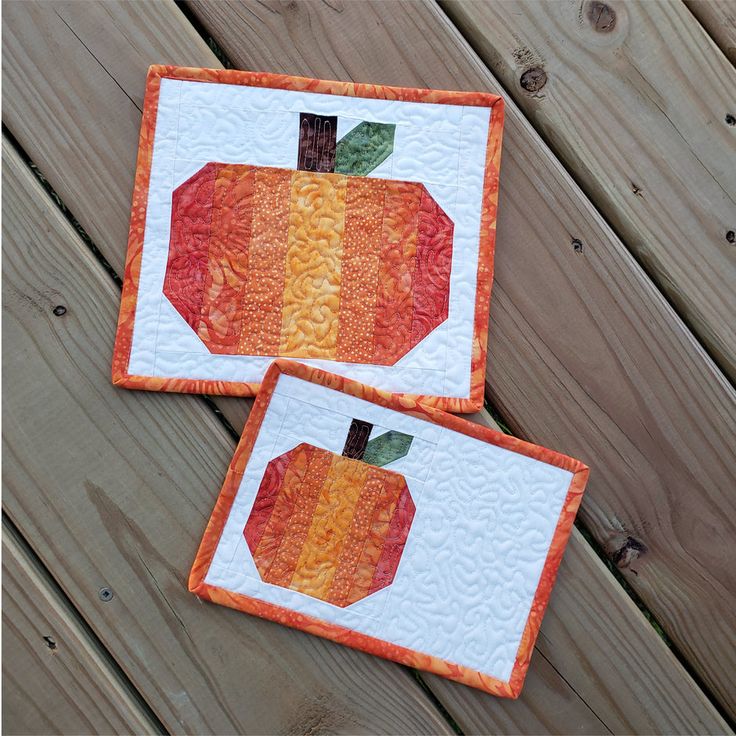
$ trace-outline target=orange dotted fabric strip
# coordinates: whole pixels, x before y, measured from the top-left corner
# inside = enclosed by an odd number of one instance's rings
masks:
[[[368,536],[375,508],[383,486],[381,478],[369,472],[365,483],[340,555],[337,561],[333,582],[326,600],[342,608],[360,599],[360,591],[352,587],[356,578],[358,566],[366,550]]]
[[[374,359],[374,327],[379,275],[385,192],[385,184],[382,180],[362,178],[352,178],[348,185],[343,246],[340,310],[339,317],[337,359],[341,361],[371,363]]]
[[[253,201],[252,232],[251,239],[246,245],[249,249],[249,265],[247,283],[243,296],[242,309],[242,330],[237,352],[246,355],[278,355],[281,329],[286,252],[289,227],[289,214],[292,178],[292,172],[284,169],[262,167],[256,170]]]

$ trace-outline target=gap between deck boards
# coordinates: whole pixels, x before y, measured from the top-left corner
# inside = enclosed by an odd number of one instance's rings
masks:
[[[81,644],[96,657],[100,665],[105,671],[106,677],[111,681],[123,692],[133,719],[142,727],[146,728],[145,733],[167,735],[169,733],[145,699],[119,665],[117,661],[97,636],[86,620],[30,544],[8,515],[2,511],[2,531],[4,543],[12,545],[15,555],[23,566],[32,571],[47,594],[56,604],[58,614],[67,616],[70,620],[68,624]],[[47,635],[43,637],[44,645],[52,651],[73,642],[69,639],[57,640],[58,634],[53,630],[49,630]],[[4,712],[4,719],[12,714]]]

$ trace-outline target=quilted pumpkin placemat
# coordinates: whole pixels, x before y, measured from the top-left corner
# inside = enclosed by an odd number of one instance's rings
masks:
[[[152,66],[148,73],[121,310],[113,366],[114,383],[128,388],[253,396],[273,357],[294,357],[383,389],[422,397],[425,402],[451,411],[474,411],[482,406],[503,116],[503,100],[491,94],[400,88],[228,70]]]
[[[205,599],[285,624],[417,668],[427,670],[504,697],[516,697],[520,692],[542,618],[589,473],[581,462],[432,408],[299,363],[278,359],[269,369],[233,459],[190,574],[189,589]]]

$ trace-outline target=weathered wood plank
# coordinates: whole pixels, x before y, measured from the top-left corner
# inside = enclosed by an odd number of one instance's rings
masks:
[[[312,729],[338,733],[450,733],[449,728],[406,668],[221,607],[206,605],[186,591],[188,570],[235,445],[214,416],[196,398],[115,390],[108,377],[119,292],[16,154],[4,144],[4,326],[6,386],[13,386],[4,396],[5,485],[4,504],[9,515],[27,539],[37,541],[36,552],[164,724],[173,733],[301,733]],[[104,603],[97,594],[101,586],[112,588],[115,597]],[[52,308],[64,304],[67,313],[56,317]]]
[[[736,65],[736,2],[732,0],[685,0],[686,5],[690,11],[698,20],[721,50],[732,63]]]
[[[6,169],[11,195],[5,220],[8,317],[5,324],[18,356],[9,368],[15,389],[5,426],[9,435],[8,508],[34,538],[54,540],[45,554],[71,594],[93,613],[94,625],[125,666],[130,663],[137,679],[142,663],[156,681],[155,699],[171,700],[169,717],[184,707],[177,729],[191,728],[192,708],[217,695],[217,709],[256,709],[248,723],[257,732],[276,722],[301,732],[320,725],[331,730],[360,730],[362,716],[376,728],[405,732],[409,726],[392,712],[397,707],[418,731],[423,724],[406,699],[405,686],[383,662],[377,676],[386,679],[385,688],[373,687],[363,656],[345,659],[337,653],[326,664],[327,645],[263,622],[242,623],[242,614],[199,604],[183,591],[187,568],[218,483],[232,445],[212,419],[200,412],[197,402],[180,397],[115,392],[107,380],[105,355],[109,354],[117,293],[54,209],[40,198],[37,184],[12,158]],[[504,701],[434,677],[429,685],[449,703],[454,716],[467,732],[607,733],[625,722],[651,733],[719,731],[722,721],[638,612],[621,603],[627,596],[600,565],[585,565],[560,578],[545,621],[544,632],[520,701]],[[638,683],[655,672],[657,689],[675,695],[680,708],[673,714]],[[263,679],[275,678],[275,692],[290,692],[295,686],[273,660],[290,667],[301,684],[295,698],[277,699],[255,672],[264,667]],[[364,714],[362,697],[353,694],[346,712],[343,686],[383,704],[371,720]],[[567,642],[585,637],[572,623],[579,618],[588,630],[583,668]],[[96,597],[97,585],[112,585],[117,597],[103,607]],[[570,541],[575,559],[591,557],[577,532]],[[61,302],[70,309],[61,321],[51,315],[51,308]],[[29,275],[24,267],[31,252],[40,265]],[[240,646],[253,663],[249,670],[236,654]],[[611,650],[627,652],[623,666],[611,654]],[[596,639],[596,625],[610,632],[605,640]],[[172,686],[171,667],[183,672]],[[188,691],[194,703],[174,696]],[[49,422],[49,397],[53,397],[53,421]],[[284,716],[257,712],[277,708]],[[492,423],[484,411],[474,418]],[[37,396],[38,385],[47,386],[45,395]],[[558,630],[569,634],[554,641]],[[622,717],[618,701],[627,705]],[[323,705],[334,699],[334,710]]]
[[[594,0],[542,3],[526,0],[510,3],[462,2],[451,0],[442,6],[591,198],[732,380],[736,378],[736,248],[726,237],[736,226],[736,169],[732,159],[736,130],[726,122],[727,100],[736,99],[736,69],[714,49],[710,39],[682,3],[665,0],[627,3],[613,0],[607,4]]]
[[[16,734],[69,734],[73,736],[84,734],[151,734],[160,732],[158,727],[132,695],[128,686],[119,675],[109,658],[82,624],[78,615],[58,593],[7,525],[3,522],[2,557],[3,680],[2,732],[8,736]]]
[[[3,108],[14,135],[40,169],[118,274],[123,272],[143,98],[145,70],[152,63],[184,63],[197,66],[219,66],[218,60],[189,23],[178,23],[173,31],[169,21],[171,14],[179,21],[181,13],[166,3],[157,8],[156,4],[112,2],[94,4],[69,2],[28,3],[16,0],[4,4],[7,23],[3,25],[4,57],[12,67],[13,81],[3,92]],[[219,396],[214,402],[239,434],[253,401]],[[132,16],[136,19],[134,33],[126,32]],[[115,67],[117,77],[111,79],[105,65]]]
[[[186,41],[194,51],[189,56],[185,51],[177,52],[179,32],[175,13],[168,4],[161,3],[154,5],[112,6],[112,11],[106,6],[102,15],[99,5],[87,4],[82,18],[79,13],[66,17],[66,23],[73,23],[75,31],[92,50],[95,56],[104,62],[106,73],[99,76],[91,71],[97,68],[98,63],[90,53],[85,52],[83,64],[79,65],[68,45],[55,42],[54,51],[63,62],[50,67],[46,73],[53,75],[53,86],[64,89],[73,89],[73,84],[68,77],[75,76],[84,80],[83,89],[86,101],[97,98],[97,116],[102,118],[111,135],[128,135],[125,131],[131,128],[130,144],[134,149],[137,139],[137,116],[131,125],[125,115],[117,116],[103,102],[113,98],[118,84],[126,84],[126,100],[130,96],[140,105],[143,88],[142,80],[145,68],[151,59],[166,60],[178,63],[201,63],[196,39]],[[20,131],[23,143],[28,149],[34,159],[44,158],[46,166],[42,165],[42,169],[52,168],[56,173],[52,183],[58,191],[65,191],[64,197],[76,213],[85,210],[87,219],[83,223],[90,231],[96,226],[98,233],[95,237],[101,247],[106,247],[106,255],[111,254],[118,248],[118,259],[122,260],[127,229],[127,220],[119,228],[107,227],[106,209],[99,210],[89,206],[90,198],[96,196],[87,178],[74,167],[74,158],[67,158],[68,138],[74,136],[75,144],[85,146],[85,155],[91,164],[106,176],[105,185],[110,188],[120,187],[120,181],[128,181],[128,190],[132,185],[132,165],[107,155],[103,146],[99,149],[93,133],[95,119],[82,115],[72,128],[66,129],[61,128],[44,130],[44,140],[40,141],[29,121],[34,121],[40,114],[39,107],[49,106],[53,110],[59,109],[60,103],[49,96],[41,103],[36,98],[41,91],[32,92],[20,90],[26,97],[26,103],[18,108],[15,113],[7,118],[15,132]],[[527,325],[520,321],[521,328],[534,340],[525,347],[520,360],[514,361],[513,351],[517,349],[512,341],[503,338],[514,334],[517,315],[510,307],[509,298],[497,287],[493,310],[499,313],[502,325],[507,324],[503,333],[495,326],[493,335],[498,342],[498,346],[494,346],[493,367],[499,375],[499,348],[505,364],[503,374],[506,379],[507,394],[512,389],[517,398],[527,395],[533,396],[535,400],[542,394],[540,419],[544,419],[539,426],[546,427],[551,438],[547,442],[562,448],[566,442],[568,451],[574,451],[569,442],[570,430],[574,431],[579,415],[586,416],[592,406],[593,416],[598,421],[604,413],[592,402],[583,401],[582,406],[576,408],[577,415],[567,416],[563,415],[557,428],[553,423],[559,417],[560,411],[555,395],[549,396],[550,375],[542,382],[538,374],[529,375],[523,365],[540,346],[547,356],[550,352]],[[283,17],[271,12],[276,35],[288,37],[290,32],[294,35],[293,46],[289,52],[293,56],[298,53],[309,56],[309,63],[302,61],[299,69],[292,65],[286,70],[320,74],[324,76],[351,76],[342,64],[352,65],[353,76],[364,79],[372,78],[389,82],[439,84],[447,86],[490,86],[487,81],[479,82],[479,72],[471,73],[477,67],[470,63],[471,75],[464,81],[456,65],[451,65],[451,70],[442,73],[437,69],[445,67],[445,61],[438,62],[436,53],[430,56],[428,67],[434,76],[427,75],[424,83],[422,68],[426,63],[428,55],[426,44],[417,44],[419,57],[415,66],[403,70],[404,77],[388,77],[386,71],[379,68],[381,62],[370,49],[363,52],[364,61],[357,64],[357,58],[346,52],[339,55],[314,53],[315,46],[309,43],[309,36],[299,42],[299,35],[296,31],[301,18]],[[263,22],[247,11],[248,20],[257,24],[258,33],[245,34],[241,36],[254,51],[253,66],[277,70],[284,67],[282,62],[278,62],[276,57],[286,52],[278,51],[280,42]],[[342,12],[331,19],[327,29],[322,27],[320,18],[311,13],[310,21],[314,20],[318,35],[330,37],[330,29],[334,28],[336,33],[346,33],[356,48],[360,47],[355,29],[365,20],[359,14],[356,18],[357,7],[351,7],[351,13]],[[63,32],[73,41],[75,36],[68,34],[68,28],[54,15],[55,26],[48,17],[36,11],[36,16],[29,23],[12,19],[12,25],[20,30],[36,28],[47,38],[53,39]],[[509,238],[509,234],[519,229],[527,213],[521,214],[514,212],[514,221],[503,215],[501,223],[502,227],[499,239],[499,257],[503,256],[504,232],[507,243],[513,243],[518,237]],[[549,310],[550,304],[544,304],[545,309],[557,315],[556,319],[541,325],[543,335],[562,333],[558,324],[566,322],[560,306]],[[141,26],[158,28],[155,43],[145,49],[145,54],[140,52],[137,29]],[[428,32],[429,44],[435,43],[438,49],[448,48],[447,58],[453,59],[453,53],[457,54],[458,43],[445,37],[433,38],[432,32]],[[387,66],[402,70],[402,56],[396,51],[402,47],[390,44],[381,50],[386,54]],[[34,85],[35,74],[27,74],[20,70],[14,79],[6,82],[6,94],[11,84]],[[33,70],[33,63],[26,58],[33,49],[24,48],[13,50],[13,56],[29,69]],[[615,447],[627,457],[631,455],[632,441],[617,435]],[[540,233],[544,234],[547,223],[544,219],[530,232],[530,241],[539,247]],[[584,206],[582,212],[575,215],[578,205],[567,202],[567,207],[575,216],[575,226],[589,217]],[[604,375],[597,386],[599,390],[612,375],[610,366],[601,358]],[[501,268],[501,275],[510,286],[514,285],[514,273],[507,268]],[[616,332],[609,329],[606,335],[606,342],[617,344],[619,340]],[[104,28],[126,28],[126,34],[99,33]],[[375,28],[380,19],[374,14],[369,14],[367,28]],[[522,195],[533,193],[539,182],[522,187]],[[513,387],[514,370],[524,377],[524,381],[517,387]],[[561,237],[559,222],[549,237],[559,242]],[[147,13],[165,14],[166,22],[148,18]],[[584,366],[582,361],[568,367],[578,374]],[[384,11],[389,17],[396,12],[390,5],[383,5]],[[620,374],[613,382],[612,391],[616,391],[621,384]],[[561,374],[560,378],[566,385],[571,385],[571,376]],[[553,365],[551,380],[554,386],[555,372],[559,373],[559,366]],[[627,480],[626,487],[634,490],[633,476]],[[619,484],[619,472],[611,482],[612,488]],[[575,255],[570,263],[579,267],[579,256]],[[595,281],[603,281],[602,292],[607,292],[606,277]],[[113,23],[109,22],[109,12],[118,13]],[[637,420],[635,416],[628,424],[637,428]],[[512,163],[504,167],[504,181]],[[424,11],[417,16],[420,29]],[[559,353],[566,354],[568,345],[564,344]],[[591,344],[599,345],[602,339],[598,336]],[[529,307],[526,298],[521,300],[522,306]],[[568,225],[568,216],[562,225],[563,231]],[[631,341],[627,339],[627,350],[631,352]],[[586,325],[588,332],[583,329],[583,334],[589,334],[591,325]],[[628,262],[624,262],[624,274],[627,274]],[[642,458],[638,458],[637,465],[642,468]],[[685,350],[686,356],[692,348],[686,345]],[[541,211],[546,212],[550,209],[544,204]],[[532,278],[532,285],[536,288],[538,281]],[[274,50],[269,57],[269,42]],[[592,245],[602,236],[596,234]],[[574,391],[580,401],[580,389]],[[560,273],[559,265],[551,270]],[[399,33],[407,30],[399,25]],[[6,29],[9,24],[6,10]],[[182,29],[181,33],[186,37],[187,31]],[[596,457],[594,452],[587,457]],[[144,30],[140,35],[147,37]],[[559,256],[564,259],[565,251]],[[262,32],[266,41],[260,38]],[[519,189],[518,181],[514,191]],[[505,266],[502,259],[499,266]],[[516,130],[521,125],[517,121]],[[619,275],[617,282],[623,281]],[[605,659],[605,651],[600,654]],[[115,129],[116,119],[119,127]],[[518,155],[519,145],[515,147]],[[527,226],[522,231],[529,231]],[[631,393],[628,388],[624,393]],[[304,28],[308,25],[305,19]]]
[[[736,459],[736,394],[684,325],[512,102],[507,102],[489,361],[490,392],[516,433],[588,461],[593,470],[581,515],[672,638],[726,707],[736,710],[736,651],[732,646],[736,605],[736,548],[727,541],[736,537]],[[499,86],[443,13],[434,4],[413,4],[410,14],[402,3],[217,3],[192,4],[194,10],[237,67],[382,83],[499,91]]]

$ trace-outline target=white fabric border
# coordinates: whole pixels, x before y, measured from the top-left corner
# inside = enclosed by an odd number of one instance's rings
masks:
[[[469,397],[479,235],[486,146],[491,108],[369,99],[163,78],[160,89],[139,286],[128,372],[134,375],[259,383],[273,357],[266,356],[232,356],[211,354],[162,293],[168,251],[173,190],[209,161],[231,162],[295,168],[298,145],[298,117],[300,111],[339,115],[338,137],[363,119],[397,124],[394,152],[371,176],[422,182],[455,223],[449,316],[446,321],[392,367],[308,359],[304,362],[390,391],[462,398]]]
[[[205,582],[209,584],[283,606],[368,635],[486,673],[508,682],[550,544],[573,475],[568,471],[480,441],[448,429],[292,376],[280,375]],[[242,533],[268,461],[304,441],[340,454],[352,417],[416,436],[407,457],[390,464],[390,469],[404,474],[417,510],[395,578],[390,586],[344,609],[300,593],[261,581]]]

